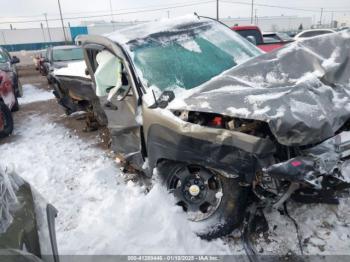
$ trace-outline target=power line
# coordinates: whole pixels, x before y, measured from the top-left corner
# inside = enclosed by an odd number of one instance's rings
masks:
[[[320,13],[319,9],[309,9],[294,7],[286,6],[272,5],[266,4],[262,4],[254,3],[255,6],[266,7],[283,9],[299,11],[310,12]],[[222,0],[222,2],[233,4],[243,5],[247,5],[251,6],[251,3],[246,2],[236,1]],[[338,12],[345,13],[350,12],[350,10],[342,10],[336,11],[328,10],[323,12],[330,12],[328,13],[334,12]]]
[[[123,12],[115,13],[111,13],[110,10],[102,11],[80,12],[79,13],[79,14],[90,13],[97,13],[104,12],[104,13],[97,15],[79,16],[67,17],[63,18],[66,20],[70,20],[87,18],[108,17],[106,16],[116,15],[116,16],[120,15],[140,13],[149,12],[159,11],[169,9],[174,9],[191,6],[201,5],[214,2],[217,0],[207,0],[209,1],[186,2],[182,2],[177,4],[175,3],[170,5],[157,5],[157,8],[151,9],[147,9],[152,6],[149,6],[139,7],[123,9],[119,9],[118,11],[129,10],[143,9],[144,10],[132,11]],[[41,22],[44,21],[41,19],[33,19],[33,20],[11,21],[0,22],[0,24],[15,23]],[[50,21],[58,21],[61,19],[59,18],[51,18],[47,20]],[[36,15],[34,16],[22,16],[25,17],[41,17]],[[65,15],[70,14],[75,14],[73,13],[65,13]],[[14,18],[21,18],[19,17],[11,17]],[[167,6],[165,7],[161,7],[159,6]],[[117,10],[112,10],[115,11]]]

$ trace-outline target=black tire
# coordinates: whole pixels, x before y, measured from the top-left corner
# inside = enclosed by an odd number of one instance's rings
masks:
[[[12,112],[16,112],[19,111],[19,107],[20,108],[17,96],[15,96],[15,103],[11,110]]]
[[[13,129],[13,120],[11,112],[7,106],[2,102],[0,100],[0,114],[2,114],[3,119],[4,123],[4,127],[1,131],[0,129],[0,138],[3,138],[8,136],[12,133]]]
[[[200,230],[195,233],[203,239],[209,240],[221,237],[229,234],[236,228],[240,226],[244,218],[248,195],[249,188],[240,186],[238,180],[233,178],[228,178],[218,173],[203,167],[200,167],[208,172],[212,172],[221,183],[222,195],[220,203],[212,214],[204,220],[198,221]],[[168,189],[171,189],[171,184],[172,176],[181,169],[185,167],[196,166],[187,164],[169,161],[163,161],[157,166],[158,172],[162,180],[166,185]]]

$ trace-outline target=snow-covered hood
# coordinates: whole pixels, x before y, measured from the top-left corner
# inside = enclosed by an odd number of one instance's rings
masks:
[[[320,142],[332,136],[350,117],[350,31],[335,34],[322,36],[293,43],[279,50],[259,56],[235,68],[229,70],[199,87],[188,91],[182,103],[171,103],[168,109],[187,110],[217,113],[234,117],[259,120],[267,122],[272,132],[280,143],[286,145],[305,145]]]
[[[68,61],[55,61],[54,63],[53,61],[52,67],[54,70],[66,67],[70,62]]]
[[[61,68],[54,70],[54,75],[57,76],[70,76],[77,77],[90,78],[90,76],[85,74],[86,66],[86,65],[85,61],[80,61],[76,62],[71,62],[66,64],[66,67]]]

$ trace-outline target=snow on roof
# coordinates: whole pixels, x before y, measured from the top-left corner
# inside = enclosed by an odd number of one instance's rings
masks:
[[[140,24],[122,29],[105,35],[104,36],[112,40],[122,44],[125,44],[131,40],[138,38],[143,38],[147,36],[155,33],[162,32],[175,31],[187,24],[192,24],[199,23],[205,21],[209,22],[213,20],[206,18],[199,18],[194,15],[188,15],[184,16],[170,19],[162,19],[157,21]]]

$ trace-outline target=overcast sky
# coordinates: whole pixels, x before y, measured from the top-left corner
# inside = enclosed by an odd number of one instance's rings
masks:
[[[215,17],[216,15],[216,1],[204,0],[96,0],[60,0],[62,8],[63,16],[66,24],[79,25],[82,20],[101,20],[110,21],[110,1],[112,4],[115,21],[145,20],[153,20],[167,17],[169,12],[170,17],[179,16],[195,12],[201,15]],[[329,23],[332,15],[330,11],[334,11],[334,19],[347,17],[350,19],[350,0],[295,0],[291,1],[279,0],[255,0],[256,5],[255,8],[258,16],[269,16],[292,15],[312,17],[315,22],[319,21],[322,6],[325,11],[323,15],[323,22]],[[47,13],[50,20],[59,18],[59,13],[57,0],[0,0],[1,5],[0,14],[0,28],[10,28],[9,22],[13,22],[44,19],[43,13]],[[220,17],[249,17],[251,11],[250,0],[220,0]],[[21,23],[13,23],[14,28],[40,27],[40,21],[29,23],[30,22]],[[259,4],[281,6],[301,9],[305,9],[305,11],[262,6],[258,6]],[[59,21],[49,21],[50,26],[60,26]],[[85,18],[71,19],[79,16],[97,16],[90,18]],[[139,12],[151,9],[163,9],[158,11]],[[126,12],[138,12],[138,13],[121,14]]]

